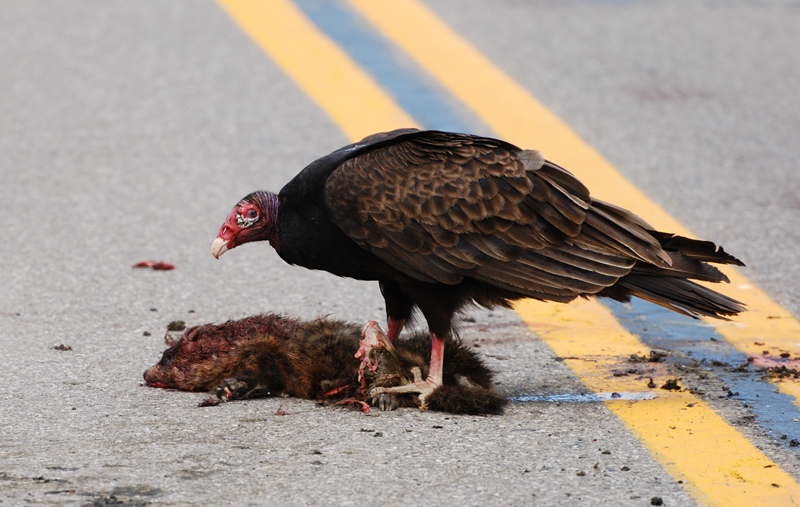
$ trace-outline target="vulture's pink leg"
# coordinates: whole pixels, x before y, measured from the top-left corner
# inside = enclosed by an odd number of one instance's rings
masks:
[[[406,322],[406,319],[394,319],[390,317],[388,319],[388,338],[391,343],[394,343],[399,336]]]
[[[432,384],[434,388],[442,385],[443,377],[443,359],[445,342],[433,333],[431,333],[431,338],[432,346],[430,363],[428,376],[426,382]]]

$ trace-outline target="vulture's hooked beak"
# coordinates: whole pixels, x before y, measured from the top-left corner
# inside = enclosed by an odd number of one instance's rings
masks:
[[[211,252],[214,257],[218,259],[220,256],[228,250],[228,241],[218,236],[212,243],[211,248]]]
[[[241,230],[237,222],[238,215],[238,205],[231,212],[221,227],[217,236],[211,245],[211,252],[214,257],[218,259],[221,255],[230,249],[234,248],[238,244],[235,240],[236,236]]]

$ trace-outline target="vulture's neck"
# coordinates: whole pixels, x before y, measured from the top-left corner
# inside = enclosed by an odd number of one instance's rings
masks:
[[[279,199],[276,194],[266,191],[257,191],[251,195],[262,212],[264,217],[267,221],[267,225],[259,239],[268,241],[273,248],[280,253],[280,239],[278,221]]]

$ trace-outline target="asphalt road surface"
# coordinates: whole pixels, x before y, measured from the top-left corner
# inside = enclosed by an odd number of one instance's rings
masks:
[[[202,395],[141,387],[141,373],[160,358],[166,324],[179,318],[192,326],[271,311],[308,319],[328,315],[360,322],[385,318],[378,286],[285,265],[266,244],[246,245],[215,261],[208,248],[231,207],[253,189],[277,190],[310,161],[351,141],[339,125],[242,30],[222,6],[210,1],[5,1],[0,1],[0,215],[6,231],[0,246],[0,505],[438,505],[647,505],[657,496],[667,505],[714,505],[714,491],[692,486],[703,481],[679,471],[602,401],[562,401],[554,395],[589,393],[581,377],[513,311],[470,311],[462,336],[498,374],[498,389],[508,397],[541,396],[537,401],[514,401],[503,416],[471,417],[405,409],[389,413],[338,410],[287,397],[196,408]],[[524,1],[430,0],[425,3],[443,21],[554,112],[649,197],[698,236],[719,243],[747,263],[744,275],[797,319],[800,315],[800,18],[800,1]],[[789,479],[772,487],[779,492],[797,489],[800,472],[792,415],[716,393],[725,374],[699,368],[692,376],[701,400]],[[130,266],[145,259],[173,263],[175,271],[133,270]],[[465,111],[461,119],[477,131],[491,132],[475,113]],[[740,496],[741,505],[757,505],[761,496]],[[800,502],[789,493],[773,505]],[[312,19],[313,2],[297,2]],[[726,453],[712,448],[697,453]]]

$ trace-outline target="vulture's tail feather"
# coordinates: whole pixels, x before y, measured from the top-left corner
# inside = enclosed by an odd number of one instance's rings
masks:
[[[620,280],[616,285],[627,290],[628,294],[657,304],[679,313],[693,317],[701,315],[727,320],[726,316],[736,315],[746,309],[742,303],[685,278],[675,278],[659,276],[628,275]]]
[[[718,247],[712,242],[692,239],[668,233],[656,231],[648,231],[652,236],[658,240],[662,248],[666,251],[676,251],[691,259],[722,264],[731,264],[741,266],[746,266],[742,261],[724,251],[723,247]]]
[[[694,317],[701,315],[727,320],[725,317],[735,315],[745,310],[744,304],[695,282],[691,279],[717,283],[730,281],[727,276],[709,263],[744,265],[740,260],[729,254],[713,243],[655,231],[647,231],[656,238],[672,260],[672,265],[668,267],[658,266],[640,261],[635,264],[630,274],[621,278],[614,286],[601,291],[598,295],[627,302],[630,296],[635,296],[662,306],[682,314]]]

